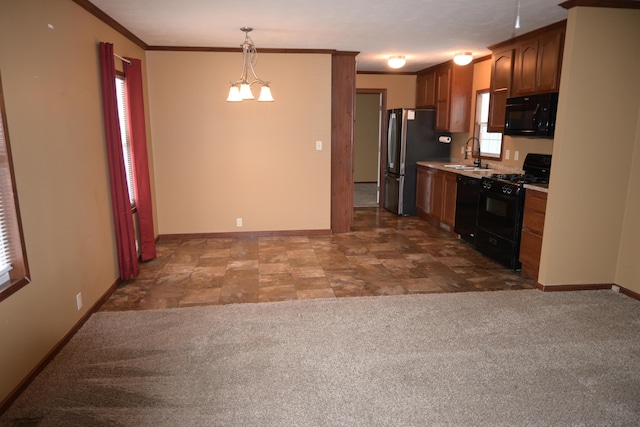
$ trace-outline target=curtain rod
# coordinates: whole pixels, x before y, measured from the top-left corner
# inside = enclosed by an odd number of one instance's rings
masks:
[[[131,61],[130,61],[119,55],[115,53],[114,52],[114,57],[115,57],[123,61],[124,62],[129,63],[127,64],[131,65]]]

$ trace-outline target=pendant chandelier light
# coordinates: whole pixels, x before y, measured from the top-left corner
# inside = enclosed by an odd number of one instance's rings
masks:
[[[245,33],[245,38],[244,42],[241,46],[243,51],[243,67],[241,75],[238,80],[231,82],[231,85],[227,101],[232,102],[240,102],[244,100],[250,100],[255,99],[251,90],[251,86],[257,84],[261,86],[261,89],[258,101],[265,102],[274,101],[270,91],[269,83],[258,78],[255,72],[254,67],[257,61],[257,50],[249,34],[253,29],[249,27],[243,27],[239,29]],[[248,80],[252,76],[254,80]]]
[[[520,0],[517,0],[516,21],[515,19],[514,29],[519,29],[521,28],[520,23]]]

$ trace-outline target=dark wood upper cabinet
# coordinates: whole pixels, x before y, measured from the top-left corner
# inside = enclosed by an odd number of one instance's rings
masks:
[[[525,37],[517,44],[512,93],[516,96],[557,91],[559,87],[560,73],[565,28],[564,25],[560,27],[556,26],[549,28],[544,32]]]
[[[436,73],[434,69],[428,72],[420,72],[417,74],[416,91],[416,108],[436,108]]]
[[[417,73],[416,88],[416,108],[436,108],[436,130],[448,132],[464,132],[469,131],[470,113],[473,77],[473,65],[461,66],[455,65],[452,60],[421,71]]]
[[[491,83],[489,114],[487,129],[490,132],[501,132],[504,130],[506,99],[511,95],[511,85],[513,69],[514,53],[514,48],[509,46],[493,52],[492,56]]]
[[[473,65],[460,66],[453,63],[453,60],[441,65],[436,77],[437,81],[437,109],[436,130],[450,132],[468,132],[470,127],[470,115],[472,95],[473,75]]]
[[[559,90],[560,78],[562,61],[564,44],[564,27],[552,33],[542,35],[539,40],[538,49],[538,56],[536,77],[536,85],[534,89],[537,92],[555,92]]]
[[[517,45],[513,77],[513,96],[535,93],[536,84],[537,60],[538,57],[538,39],[526,40]]]
[[[450,93],[451,81],[451,66],[441,66],[436,72],[436,131],[449,131],[451,118],[450,111],[451,91]]]
[[[561,21],[490,47],[492,54],[491,88],[488,129],[489,132],[504,132],[504,127],[506,100],[509,97],[559,91],[559,87],[566,21]]]

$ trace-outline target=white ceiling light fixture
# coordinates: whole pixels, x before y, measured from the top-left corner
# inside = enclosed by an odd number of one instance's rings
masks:
[[[403,67],[406,63],[406,61],[405,56],[390,56],[388,60],[388,65],[392,68],[398,69],[399,68]]]
[[[463,65],[461,66],[468,65],[473,59],[473,57],[471,52],[459,52],[454,55],[453,61],[458,65]]]
[[[251,86],[257,84],[261,86],[261,89],[258,101],[263,102],[269,102],[274,101],[270,90],[269,83],[258,78],[255,72],[254,67],[257,61],[257,50],[249,34],[253,29],[249,27],[243,27],[239,29],[245,33],[245,38],[244,42],[241,46],[243,50],[243,67],[241,75],[238,80],[231,82],[231,85],[227,101],[232,102],[240,102],[244,100],[250,100],[255,99],[251,90]],[[254,80],[249,80],[252,74]]]

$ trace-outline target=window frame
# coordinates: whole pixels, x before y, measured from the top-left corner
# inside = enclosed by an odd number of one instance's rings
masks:
[[[0,125],[2,129],[0,133],[0,169],[6,168],[7,178],[0,180],[0,190],[2,194],[3,205],[2,216],[6,224],[8,237],[8,253],[12,268],[9,272],[9,280],[0,284],[0,301],[4,300],[27,284],[31,282],[28,264],[18,200],[10,142],[1,76],[0,77]]]
[[[482,111],[482,96],[486,94],[490,97],[491,93],[490,89],[482,89],[476,91],[476,103],[474,123],[474,136],[478,139],[481,153],[481,158],[501,161],[503,157],[504,135],[499,132],[487,132],[485,133],[500,134],[500,150],[499,154],[492,153],[488,154],[482,149],[483,141],[481,129],[482,123],[488,128],[488,116],[486,121],[481,121]],[[475,152],[472,157],[478,157]],[[487,117],[488,115],[488,106],[487,108]]]

